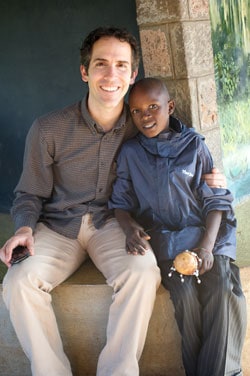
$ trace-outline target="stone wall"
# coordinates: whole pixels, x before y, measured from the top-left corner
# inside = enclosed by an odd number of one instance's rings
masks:
[[[136,0],[137,14],[137,22],[139,26],[145,77],[151,76],[163,79],[167,84],[170,94],[176,101],[176,116],[180,117],[187,125],[195,127],[198,132],[203,134],[212,153],[216,166],[223,170],[221,148],[216,101],[216,90],[214,76],[214,69],[209,9],[209,0]]]

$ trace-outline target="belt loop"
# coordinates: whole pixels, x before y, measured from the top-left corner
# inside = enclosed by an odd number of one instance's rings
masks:
[[[93,214],[89,212],[89,213],[86,214],[87,216],[88,225],[92,225],[93,223],[92,219],[93,215]]]

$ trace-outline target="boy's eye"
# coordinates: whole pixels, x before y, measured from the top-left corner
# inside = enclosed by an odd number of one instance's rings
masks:
[[[154,104],[151,104],[149,107],[149,109],[158,109],[158,105]]]
[[[134,115],[138,114],[139,112],[139,110],[137,109],[133,109],[132,111],[131,109],[131,114]]]

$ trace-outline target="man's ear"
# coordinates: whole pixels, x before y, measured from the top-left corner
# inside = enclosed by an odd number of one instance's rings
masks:
[[[84,65],[80,65],[80,69],[81,77],[84,82],[88,82],[88,74]]]
[[[174,113],[175,107],[175,101],[173,100],[169,100],[168,102],[169,110],[168,112],[170,116],[171,115]]]
[[[138,69],[133,72],[132,73],[130,80],[130,85],[134,84],[136,78],[138,74]]]

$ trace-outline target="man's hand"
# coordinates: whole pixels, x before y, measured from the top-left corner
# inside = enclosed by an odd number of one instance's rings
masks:
[[[14,248],[15,248],[19,245],[25,246],[29,249],[30,255],[34,255],[34,251],[33,244],[34,246],[34,241],[32,233],[32,229],[28,227],[23,227],[18,230],[17,231],[14,236],[13,236],[8,240],[6,242],[2,248],[0,250],[0,258],[3,263],[9,268],[11,265],[10,260],[11,262],[12,253]]]
[[[213,168],[210,174],[205,174],[201,177],[205,180],[209,187],[214,188],[226,188],[227,186],[226,178],[224,174],[220,173],[219,169],[215,168]]]

